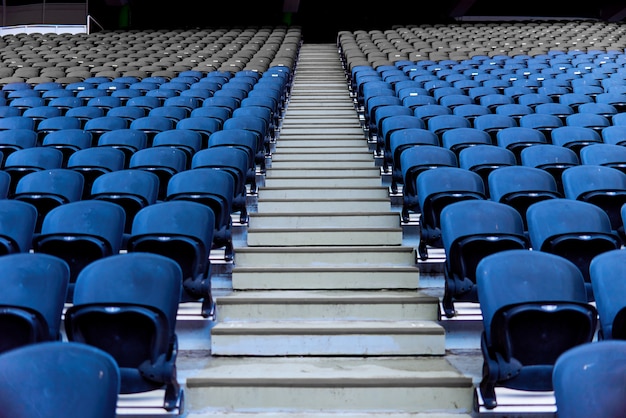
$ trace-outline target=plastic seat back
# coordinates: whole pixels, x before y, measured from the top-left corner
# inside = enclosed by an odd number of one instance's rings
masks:
[[[75,301],[65,314],[65,328],[68,340],[96,347],[110,354],[115,360],[121,372],[120,394],[139,393],[165,388],[163,408],[170,411],[177,407],[182,393],[176,377],[176,365],[178,344],[175,324],[182,287],[182,274],[180,266],[172,259],[158,254],[142,253],[116,254],[97,260],[85,267],[76,280]]]
[[[111,356],[96,348],[77,343],[55,341],[29,345],[0,355],[0,396],[3,400],[3,412],[9,416],[16,418],[27,418],[35,416],[42,418],[67,417],[98,418],[115,418],[120,385],[120,371],[115,360]]]
[[[3,255],[0,259],[0,263],[3,273],[0,280],[4,289],[0,297],[0,328],[2,328],[3,337],[0,343],[0,354],[27,345],[49,341],[62,341],[61,328],[62,317],[69,280],[69,268],[63,260],[46,254],[35,254],[26,252]]]
[[[590,284],[589,273],[589,264],[594,257],[604,252],[620,248],[621,240],[611,227],[610,218],[604,210],[594,204],[578,200],[564,198],[560,199],[551,199],[535,203],[528,208],[527,213],[528,231],[532,248],[538,251],[543,251],[559,255],[572,261],[580,270],[586,282],[588,300],[593,301],[593,290]]]
[[[446,254],[445,269],[444,273],[446,284],[443,300],[443,308],[446,316],[451,317],[455,316],[454,300],[474,302],[478,301],[476,282],[476,266],[486,256],[503,250],[530,248],[524,229],[523,220],[518,211],[508,205],[490,200],[476,200],[459,201],[448,205],[440,212],[440,221],[443,247]]]
[[[484,329],[481,338],[481,350],[483,354],[483,376],[479,388],[485,406],[490,410],[497,406],[495,387],[501,387],[526,391],[549,391],[553,389],[552,374],[555,362],[567,350],[593,340],[597,324],[597,310],[587,302],[584,280],[578,268],[570,261],[557,255],[536,251],[517,249],[489,255],[482,259],[475,270]]]
[[[215,226],[215,216],[209,206],[194,201],[166,201],[153,204],[145,207],[136,213],[133,223],[131,234],[127,243],[127,252],[145,252],[157,254],[171,258],[178,263],[182,271],[183,291],[179,298],[181,302],[202,300],[202,314],[207,317],[212,316],[214,307],[211,295],[210,256]]]

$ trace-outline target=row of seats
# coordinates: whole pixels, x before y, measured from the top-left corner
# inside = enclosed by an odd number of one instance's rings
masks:
[[[382,162],[382,171],[390,176],[392,194],[402,189],[403,203],[402,219],[407,222],[411,211],[417,215],[420,234],[418,253],[425,260],[431,247],[445,250],[443,315],[456,316],[455,301],[479,303],[482,316],[481,348],[483,359],[483,377],[477,389],[480,401],[488,410],[497,407],[496,387],[530,391],[554,391],[559,416],[618,416],[624,411],[621,366],[611,362],[622,358],[626,345],[623,341],[624,289],[623,282],[625,259],[623,228],[626,221],[624,158],[626,132],[621,125],[624,80],[623,27],[601,23],[557,23],[465,24],[401,27],[385,31],[342,32],[337,39],[350,89],[366,135]],[[541,47],[521,45],[521,40],[541,38]],[[620,388],[602,386],[602,381],[619,382]],[[579,118],[587,121],[581,126],[574,126]],[[603,38],[612,48],[603,48]]]
[[[66,402],[71,402],[72,416],[91,417],[114,417],[119,394],[141,393],[161,389],[165,390],[163,408],[168,411],[183,410],[183,392],[176,374],[177,345],[176,316],[185,278],[180,264],[170,256],[144,250],[140,252],[111,255],[89,263],[80,273],[75,282],[73,304],[64,311],[65,296],[70,290],[71,269],[66,261],[57,255],[42,253],[22,253],[3,255],[0,260],[3,271],[2,281],[6,288],[0,298],[6,319],[1,347],[0,360],[2,366],[0,392],[4,402],[5,412],[17,417],[36,416],[48,417],[68,416]],[[67,384],[74,386],[78,377],[81,383],[80,388],[68,390]],[[95,241],[83,238],[79,245],[93,245]],[[183,244],[191,238],[172,236]],[[24,379],[24,372],[30,369],[34,372]],[[14,390],[24,385],[24,390]]]
[[[384,30],[373,30],[339,31],[336,44],[345,52],[349,69],[362,64],[375,66],[384,65],[404,60],[415,61],[438,61],[453,60],[460,61],[479,56],[537,56],[549,53],[554,50],[563,51],[575,50],[584,52],[622,50],[626,47],[626,38],[623,25],[617,22],[608,22],[593,20],[574,20],[570,21],[477,22],[462,22],[442,24],[398,26]]]
[[[115,78],[129,76],[143,79],[152,76],[175,77],[181,72],[190,70],[203,72],[224,71],[237,72],[243,70],[263,72],[272,67],[279,65],[293,67],[301,40],[300,27],[271,27],[225,28],[210,30],[162,30],[108,31],[86,34],[27,33],[3,36],[0,40],[0,84],[15,82],[26,82],[32,85],[54,82],[68,84],[92,77]]]
[[[299,44],[299,32],[258,29],[195,33],[180,32],[112,33],[82,37],[28,36],[4,37],[0,56],[15,73],[0,80],[0,146],[2,165],[0,172],[0,264],[7,289],[0,298],[6,325],[0,348],[0,363],[22,364],[21,356],[37,356],[38,378],[14,380],[15,367],[3,367],[0,378],[29,383],[28,402],[16,395],[4,408],[19,417],[30,406],[42,417],[67,415],[64,408],[71,404],[77,417],[114,418],[118,395],[164,390],[163,409],[184,412],[184,395],[176,374],[177,345],[176,318],[181,302],[201,302],[201,316],[213,318],[215,307],[211,291],[211,250],[223,248],[225,261],[233,261],[232,217],[238,213],[241,224],[247,222],[247,193],[257,193],[256,176],[264,173],[266,158],[271,158],[270,143],[275,141],[288,96]],[[38,395],[50,396],[58,388],[65,391],[64,377],[82,380],[85,391],[72,391],[43,405]],[[74,70],[51,80],[54,69],[69,69],[66,59],[79,60],[88,70]],[[69,356],[76,360],[61,377],[51,366]],[[94,377],[91,366],[99,367],[98,383],[90,384]],[[130,59],[128,69],[121,68],[122,55]],[[111,68],[96,68],[106,62]]]
[[[626,249],[611,250],[595,257],[592,263],[592,283],[598,297],[595,304],[587,303],[584,280],[579,269],[570,261],[557,254],[525,249],[508,249],[484,257],[477,265],[478,290],[484,329],[481,334],[481,349],[484,359],[483,376],[477,388],[485,408],[492,409],[497,406],[496,387],[502,387],[526,391],[554,391],[558,415],[571,417],[599,416],[619,416],[623,411],[623,357],[626,344],[623,338],[624,286],[623,276],[626,263]]]

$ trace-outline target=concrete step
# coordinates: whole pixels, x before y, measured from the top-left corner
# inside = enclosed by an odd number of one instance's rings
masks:
[[[232,276],[232,286],[233,290],[340,290],[366,290],[397,289],[414,290],[419,289],[419,269],[414,266],[374,266],[363,265],[357,266],[283,267],[279,266],[271,267],[233,267]],[[281,247],[277,247],[275,251],[280,252]]]
[[[304,226],[299,228],[248,228],[248,246],[272,246],[276,247],[295,246],[330,246],[334,245],[343,246],[368,244],[377,246],[384,245],[402,245],[402,227],[396,227],[338,227],[332,228],[308,227]]]
[[[341,168],[342,169],[358,169],[375,167],[375,163],[371,155],[365,154],[365,158],[358,159],[346,158],[340,158],[345,156],[334,154],[334,158],[325,159],[323,156],[317,157],[310,155],[302,155],[300,159],[288,160],[284,158],[272,159],[270,169],[307,169],[324,170]]]
[[[269,177],[264,178],[264,187],[284,188],[287,187],[291,188],[304,187],[308,184],[324,188],[337,188],[360,187],[376,187],[381,186],[381,178],[369,175],[355,176],[347,178],[343,178],[323,177],[315,175],[313,176],[304,176],[280,178],[276,177]]]
[[[211,330],[211,354],[219,356],[332,356],[351,355],[360,356],[444,355],[445,351],[445,330],[436,321],[414,320],[401,321],[397,320],[369,320],[363,321],[338,319],[318,321],[309,320],[239,321],[218,322]]]
[[[360,141],[353,142],[351,146],[339,147],[335,146],[331,147],[319,147],[319,145],[311,147],[303,146],[298,146],[298,141],[291,141],[291,144],[281,140],[281,146],[276,148],[279,152],[274,152],[272,156],[272,161],[277,161],[281,159],[305,159],[310,158],[315,159],[324,158],[341,160],[360,159],[367,159],[374,160],[373,153]]]
[[[357,246],[347,246],[283,247],[279,248],[273,247],[246,247],[236,248],[234,268],[247,267],[308,267],[350,267],[361,266],[375,269],[384,267],[397,266],[408,266],[415,267],[415,248],[407,246],[378,246],[361,245]]]
[[[250,230],[256,231],[258,229],[296,229],[299,231],[303,229],[312,229],[317,228],[326,230],[337,228],[345,229],[358,228],[396,228],[400,226],[400,218],[399,214],[392,212],[362,212],[350,213],[346,212],[334,213],[297,212],[291,213],[274,213],[266,211],[258,213],[251,213],[249,221],[248,232],[250,235]]]
[[[464,376],[444,358],[439,356],[383,357],[277,357],[273,358],[245,357],[223,357],[215,356],[200,371],[186,379],[186,399],[190,409],[197,411],[208,410],[212,412],[227,411],[231,413],[244,412],[265,413],[277,411],[295,413],[320,411],[339,413],[455,413],[466,414],[471,411],[473,399],[473,388],[471,378]]]
[[[266,172],[266,179],[283,178],[297,178],[302,177],[311,179],[318,178],[335,178],[342,179],[360,177],[369,177],[378,179],[380,182],[380,169],[374,166],[368,167],[343,168],[338,164],[333,165],[327,164],[328,165],[310,169],[304,168],[279,168],[273,167]]]
[[[294,321],[300,320],[313,321],[332,320],[340,318],[358,321],[375,320],[399,321],[422,320],[437,321],[439,316],[439,298],[417,291],[389,290],[385,291],[375,290],[371,291],[327,290],[282,290],[280,291],[235,291],[215,297],[217,309],[217,321],[221,323],[233,321],[279,321],[288,318]]]
[[[389,189],[383,186],[371,187],[328,188],[316,187],[311,186],[304,188],[299,187],[297,188],[279,188],[261,187],[258,192],[258,200],[276,200],[280,199],[293,201],[298,200],[310,200],[311,196],[315,196],[316,200],[323,200],[352,199],[356,200],[363,199],[389,199]]]
[[[350,164],[356,165],[358,163],[366,166],[374,164],[374,159],[372,154],[368,149],[364,147],[359,151],[352,149],[347,149],[342,152],[332,148],[325,151],[318,148],[314,151],[310,149],[295,149],[287,150],[283,147],[277,148],[279,152],[274,152],[272,156],[271,166],[276,167],[285,168],[291,165],[295,167],[306,167],[302,165],[307,163],[319,165],[321,163],[339,162],[341,166],[346,167]]]
[[[288,149],[292,150],[296,148],[315,148],[321,152],[324,151],[345,148],[357,148],[361,151],[368,148],[366,140],[362,135],[356,135],[336,137],[336,136],[331,139],[324,135],[320,135],[314,138],[309,136],[305,137],[301,135],[295,134],[290,135],[289,133],[285,134],[281,133],[280,139],[277,141],[276,150],[280,152],[284,149]]]
[[[364,411],[359,413],[349,412],[332,412],[328,413],[324,412],[274,412],[252,413],[235,413],[225,412],[222,414],[213,412],[205,413],[191,413],[186,416],[188,418],[256,418],[471,418],[470,414],[448,413],[410,413],[398,412],[394,413],[382,412],[368,412]]]
[[[384,212],[391,212],[391,204],[388,198],[372,198],[350,199],[319,200],[313,195],[307,200],[303,199],[294,201],[279,199],[259,199],[257,204],[259,213],[282,214],[289,214],[298,212],[309,213],[330,213],[336,215],[339,219],[344,214]],[[400,219],[398,215],[398,225]]]

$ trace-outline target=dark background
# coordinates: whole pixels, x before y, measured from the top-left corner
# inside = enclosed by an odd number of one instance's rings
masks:
[[[526,0],[513,2],[498,0],[451,0],[417,1],[385,0],[374,1],[334,0],[300,0],[298,11],[290,16],[283,14],[283,0],[221,0],[217,1],[207,0],[89,0],[89,14],[106,29],[163,29],[186,28],[212,28],[242,26],[270,26],[290,23],[301,27],[304,41],[316,43],[335,42],[338,30],[358,30],[387,29],[395,25],[450,23],[455,21],[516,19],[521,20],[555,20],[584,18],[608,21],[622,21],[626,16],[626,2],[603,0],[591,2],[580,2],[557,0]]]

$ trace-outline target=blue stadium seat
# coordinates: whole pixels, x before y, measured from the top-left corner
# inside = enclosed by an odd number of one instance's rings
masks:
[[[591,144],[582,148],[580,151],[580,160],[582,164],[592,164],[605,166],[615,168],[626,173],[626,147],[619,145],[604,142],[596,144]]]
[[[211,293],[211,275],[210,254],[212,246],[215,221],[215,217],[210,207],[199,202],[187,201],[168,201],[154,203],[143,208],[136,213],[133,223],[130,237],[127,242],[127,253],[152,253],[167,257],[177,262],[182,272],[182,292],[178,293],[177,302],[202,301],[201,314],[205,317],[213,317],[215,308]]]
[[[37,134],[35,131],[28,129],[11,129],[9,130],[0,130],[0,152],[2,161],[6,161],[8,155],[15,151],[27,148],[31,148],[37,146]]]
[[[585,343],[570,349],[559,356],[554,366],[552,378],[555,401],[557,412],[561,417],[576,418],[582,418],[596,415],[606,417],[619,417],[626,408],[624,385],[624,379],[622,371],[623,365],[626,358],[626,341],[609,340]]]
[[[422,260],[426,260],[428,256],[428,247],[443,248],[441,233],[440,214],[444,207],[454,202],[465,200],[486,199],[485,186],[481,177],[472,171],[457,167],[440,167],[435,170],[426,170],[417,177],[416,183],[417,193],[421,214],[419,224],[419,235],[418,254]]]
[[[32,147],[21,150],[18,150],[10,154],[4,162],[3,170],[9,174],[11,179],[8,195],[10,199],[13,195],[18,181],[24,176],[30,173],[40,170],[49,169],[62,168],[63,156],[62,152],[54,148],[36,147]]]
[[[172,176],[167,185],[166,201],[183,200],[198,202],[210,207],[214,214],[215,222],[213,236],[213,249],[224,248],[224,259],[232,262],[234,255],[232,232],[232,223],[231,214],[235,212],[233,208],[233,200],[235,196],[235,182],[231,175],[222,170],[211,168],[195,168],[177,173]]]
[[[63,159],[62,166],[66,167],[69,159],[74,153],[80,150],[84,150],[92,146],[93,136],[91,132],[83,129],[63,129],[65,130],[54,131],[47,134],[43,137],[41,146],[54,148],[60,150],[63,154]]]
[[[69,267],[62,259],[45,254],[35,254],[27,252],[7,254],[0,257],[0,267],[3,273],[0,279],[3,286],[3,291],[0,295],[0,326],[3,331],[3,337],[0,343],[0,354],[28,345],[50,341],[62,341],[61,326],[65,301],[69,282]],[[9,219],[3,216],[4,221]]]
[[[90,198],[91,190],[94,180],[103,174],[124,169],[125,159],[125,155],[123,151],[112,147],[91,147],[74,152],[69,158],[66,168],[70,169],[79,173],[83,176],[84,181],[82,199],[86,199]]]
[[[37,209],[37,220],[35,226],[35,234],[39,233],[41,229],[43,221],[48,212],[61,205],[81,200],[84,184],[83,176],[79,173],[65,168],[57,168],[48,170],[37,170],[22,177],[18,182],[15,189],[15,193],[12,198],[18,200],[31,204]]]
[[[249,166],[249,158],[247,153],[239,148],[231,147],[221,147],[217,146],[199,150],[193,157],[191,161],[191,169],[202,168],[210,168],[223,170],[232,176],[235,184],[232,205],[233,211],[240,213],[239,217],[240,223],[244,224],[248,222],[247,199],[247,189],[246,185]]]
[[[189,129],[179,128],[179,129],[163,131],[156,134],[153,139],[152,147],[171,147],[179,149],[185,152],[187,163],[187,168],[190,168],[192,159],[195,153],[202,149],[206,148],[206,144],[208,144],[208,138],[203,141],[203,134],[193,129]]]
[[[491,172],[488,177],[487,186],[489,190],[489,198],[494,201],[506,204],[516,209],[520,214],[523,220],[525,232],[527,230],[526,211],[531,204],[543,200],[563,197],[562,193],[558,191],[556,182],[551,174],[544,170],[538,168],[520,165],[513,165],[506,167],[502,167]]]
[[[554,365],[559,356],[571,348],[593,340],[597,324],[597,310],[587,302],[584,280],[579,270],[571,261],[554,254],[524,249],[513,249],[485,256],[476,266],[476,278],[484,329],[481,335],[481,349],[483,356],[483,371],[479,391],[484,405],[488,410],[497,407],[496,388],[500,387],[533,392],[553,390],[552,375]]]
[[[484,257],[497,252],[513,249],[526,249],[530,247],[524,230],[523,219],[517,210],[508,205],[490,200],[469,200],[452,203],[441,210],[440,219],[443,246],[446,256],[444,278],[445,276],[445,287],[442,303],[445,316],[449,318],[456,316],[454,301],[478,302],[476,275],[476,269],[478,264]]]
[[[488,186],[488,177],[490,172],[498,168],[517,164],[516,158],[512,151],[496,145],[482,145],[478,144],[473,146],[464,148],[459,152],[458,159],[458,163],[459,167],[473,171],[480,175],[483,180],[484,185]],[[489,190],[486,186],[485,195],[489,198]]]
[[[569,168],[562,173],[562,180],[564,191],[564,197],[571,199],[578,200],[594,204],[604,210],[608,215],[612,229],[617,234],[623,239],[626,239],[623,224],[621,217],[621,207],[626,201],[626,173],[615,168],[598,165],[588,164],[582,164],[577,166]]]
[[[544,134],[541,130],[518,126],[505,128],[497,132],[495,144],[499,146],[510,150],[516,157],[517,164],[521,164],[521,153],[523,149],[532,146],[548,144],[548,141]]]
[[[60,205],[50,210],[44,218],[41,233],[35,236],[33,240],[33,251],[58,257],[66,261],[70,269],[69,285],[66,302],[72,303],[75,280],[82,269],[96,260],[118,254],[121,246],[125,219],[124,211],[119,205],[109,202],[93,200],[79,200]]]
[[[621,240],[612,229],[609,217],[605,211],[592,203],[566,198],[550,199],[532,204],[527,211],[528,232],[533,250],[547,252],[561,256],[573,262],[579,269],[585,280],[588,301],[594,301],[594,296],[589,277],[589,264],[594,257],[604,252],[621,248]]]
[[[590,279],[595,299],[595,305],[598,310],[599,319],[598,340],[626,340],[626,307],[623,296],[625,290],[623,276],[626,265],[625,261],[626,253],[623,249],[617,249],[600,254],[593,259],[589,266]]]
[[[135,152],[148,147],[148,137],[146,133],[142,131],[128,128],[129,129],[119,129],[104,133],[99,137],[97,145],[99,147],[112,147],[123,151],[125,155],[125,167],[128,168],[132,156]]]
[[[157,175],[148,171],[131,169],[124,169],[102,174],[95,179],[90,190],[89,198],[92,199],[108,201],[116,204],[122,207],[125,213],[125,221],[123,237],[121,249],[126,249],[126,243],[132,231],[132,223],[137,212],[141,209],[157,202],[159,187],[159,179]]]
[[[13,350],[0,355],[0,396],[3,400],[3,413],[14,418],[27,418],[35,416],[40,418],[71,417],[94,418],[115,418],[120,387],[120,370],[115,360],[102,350],[84,344],[59,341],[51,341],[30,345]]]
[[[67,309],[65,317],[65,330],[69,341],[93,346],[110,354],[115,360],[121,372],[120,394],[141,393],[164,389],[163,409],[171,411],[181,407],[183,391],[177,380],[176,367],[178,348],[178,338],[175,326],[182,286],[182,270],[174,260],[158,254],[131,253],[113,255],[92,262],[82,270],[76,280],[74,304]]]
[[[521,165],[539,168],[549,172],[554,178],[557,184],[557,189],[564,194],[561,176],[563,171],[568,168],[580,164],[579,156],[572,150],[568,148],[553,144],[538,144],[531,147],[523,148],[520,154]]]
[[[600,133],[595,129],[590,127],[566,125],[552,130],[551,135],[551,142],[555,145],[568,148],[575,152],[580,159],[580,152],[582,148],[588,145],[598,143],[602,143],[602,138]]]
[[[129,168],[149,171],[155,174],[159,177],[159,189],[158,200],[165,200],[167,192],[167,184],[172,176],[187,169],[187,160],[186,153],[180,149],[169,147],[147,147],[132,154],[129,163]]]

